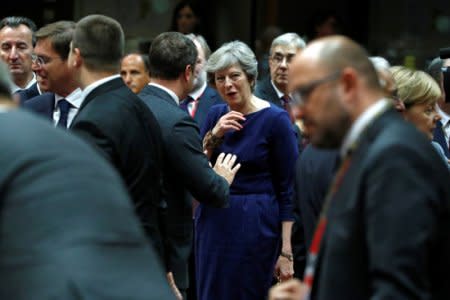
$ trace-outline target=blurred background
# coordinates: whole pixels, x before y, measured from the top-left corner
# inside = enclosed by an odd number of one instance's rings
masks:
[[[365,46],[371,54],[384,56],[393,64],[401,64],[414,68],[423,68],[426,62],[438,55],[439,48],[450,46],[450,6],[448,0],[429,0],[425,1],[401,0],[319,0],[313,1],[291,0],[229,0],[225,1],[200,0],[191,2],[196,6],[195,13],[199,22],[199,33],[205,36],[213,50],[225,42],[238,39],[247,43],[254,49],[258,56],[262,55],[273,37],[280,32],[295,32],[309,40],[313,38],[321,21],[327,26],[352,38]],[[85,15],[96,13],[108,15],[120,21],[126,34],[128,51],[139,50],[146,52],[150,41],[158,34],[170,29],[174,10],[180,1],[173,0],[34,0],[32,2],[6,1],[2,2],[1,17],[12,15],[22,15],[33,19],[39,27],[47,23],[64,19],[76,21]]]

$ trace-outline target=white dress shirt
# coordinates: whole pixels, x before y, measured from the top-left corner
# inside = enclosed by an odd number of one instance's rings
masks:
[[[78,111],[83,99],[82,96],[82,92],[80,88],[76,88],[72,93],[65,97],[60,96],[56,94],[55,95],[55,104],[53,112],[53,119],[55,126],[56,126],[60,118],[60,110],[58,105],[58,101],[62,99],[66,99],[71,105],[68,116],[67,121],[67,127],[69,127]]]

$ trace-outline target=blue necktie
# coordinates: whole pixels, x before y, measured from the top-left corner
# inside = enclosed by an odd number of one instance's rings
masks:
[[[58,121],[57,126],[64,127],[62,128],[67,128],[68,114],[71,107],[71,104],[65,99],[60,99],[57,104],[59,108],[60,112],[60,117]]]

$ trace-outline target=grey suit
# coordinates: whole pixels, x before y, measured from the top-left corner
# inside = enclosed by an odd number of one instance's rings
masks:
[[[224,207],[228,205],[229,186],[225,179],[218,175],[212,170],[206,157],[203,152],[198,126],[194,120],[178,107],[174,99],[166,92],[156,86],[146,86],[139,95],[148,106],[155,116],[162,131],[164,154],[164,183],[165,199],[167,203],[167,224],[168,268],[173,271],[177,285],[182,289],[186,289],[188,285],[188,273],[187,264],[192,242],[192,198],[189,193],[198,201],[218,207]]]
[[[163,271],[139,224],[122,181],[108,163],[81,140],[24,111],[0,113],[0,192],[2,205],[0,211],[0,298],[20,300],[37,299],[174,299],[165,280]]]

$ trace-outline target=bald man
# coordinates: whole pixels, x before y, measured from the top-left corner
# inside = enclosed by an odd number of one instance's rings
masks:
[[[341,164],[328,194],[310,250],[304,280],[312,299],[450,299],[450,237],[448,230],[450,223],[450,175],[425,136],[406,123],[394,109],[391,102],[385,98],[375,70],[363,48],[347,38],[336,36],[318,40],[308,45],[294,60],[292,68],[292,87],[297,95],[299,109],[313,145],[322,148],[339,148]]]
[[[135,53],[131,53],[123,57],[121,64],[120,74],[123,80],[128,87],[137,95],[150,81],[148,57],[144,55]]]

